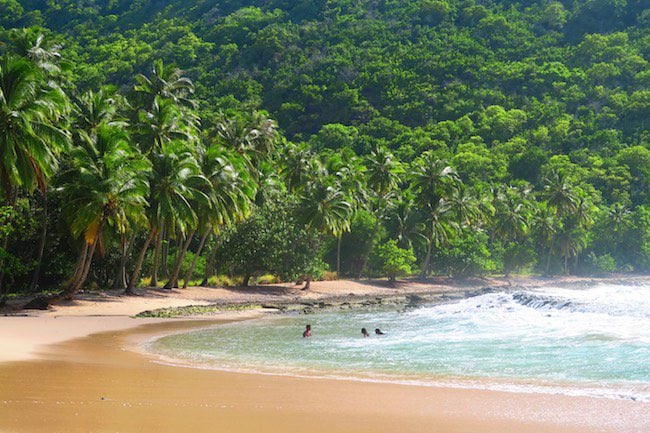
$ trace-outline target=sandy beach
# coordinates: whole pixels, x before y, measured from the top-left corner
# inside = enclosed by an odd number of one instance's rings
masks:
[[[206,305],[217,302],[268,302],[279,299],[320,299],[353,293],[370,296],[404,292],[417,293],[462,291],[467,287],[411,283],[395,288],[364,282],[335,281],[314,283],[312,291],[302,292],[292,285],[245,289],[216,289],[194,288],[170,292],[146,291],[136,297],[85,294],[81,299],[45,312],[27,312],[27,316],[0,316],[0,432],[212,432],[216,431],[231,432],[397,432],[644,432],[650,430],[650,404],[626,400],[412,386],[339,380],[311,379],[203,370],[165,365],[153,356],[135,350],[140,341],[173,332],[253,317],[263,314],[260,310],[221,313],[210,317],[175,319],[135,319],[130,317],[143,310],[186,305]],[[474,282],[474,286],[496,282]]]

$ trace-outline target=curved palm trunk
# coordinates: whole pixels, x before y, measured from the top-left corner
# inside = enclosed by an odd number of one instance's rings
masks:
[[[40,277],[40,274],[42,266],[42,261],[46,242],[47,232],[48,208],[48,204],[47,195],[45,192],[42,196],[43,200],[43,218],[41,234],[39,244],[37,262],[36,266],[34,270],[31,283],[29,287],[29,291],[33,291],[37,288]]]
[[[170,278],[163,288],[170,289],[174,288],[177,284],[179,274],[182,263],[184,257],[195,232],[193,229],[187,237],[185,242],[178,251],[173,272]]]
[[[141,250],[132,275],[128,285],[125,291],[125,294],[133,294],[134,292],[135,286],[138,280],[142,266],[145,256],[150,244],[157,233],[156,229],[152,229],[143,246],[142,250]]]
[[[213,228],[209,228],[204,234],[201,239],[200,243],[196,252],[193,260],[184,280],[183,288],[187,288],[188,285],[191,278],[198,259],[202,251],[207,238],[211,232]]]
[[[66,293],[65,298],[68,299],[72,299],[75,293],[82,287],[86,280],[89,273],[90,268],[99,239],[99,235],[97,235],[94,240],[88,252],[85,262],[82,274],[76,284],[72,286],[71,290]]]
[[[80,277],[83,270],[83,267],[87,256],[88,250],[88,243],[84,241],[83,246],[78,259],[75,269],[75,271],[71,279],[69,286],[70,287],[74,286]]]

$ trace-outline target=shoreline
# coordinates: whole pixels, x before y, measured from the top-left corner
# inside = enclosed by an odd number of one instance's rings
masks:
[[[102,431],[216,431],[253,432],[309,431],[366,432],[422,431],[495,433],[505,431],[532,433],[643,432],[650,428],[650,403],[594,397],[446,387],[352,380],[348,378],[314,378],[212,370],[167,365],[156,360],[156,354],[133,349],[144,341],[175,333],[263,316],[265,310],[222,311],[214,315],[173,319],[135,319],[130,316],[141,306],[180,307],[184,305],[215,305],[203,290],[195,291],[191,289],[181,297],[145,297],[118,299],[119,308],[110,307],[111,300],[100,300],[85,296],[71,305],[27,316],[0,316],[0,345],[6,348],[7,334],[30,339],[19,355],[7,360],[5,349],[0,354],[0,432],[39,432],[47,424],[51,431],[71,432]],[[430,295],[443,302],[462,298],[467,291],[485,290],[485,282],[467,286],[407,287],[394,289],[381,285],[341,285],[342,289],[334,290],[330,281],[305,296],[297,289],[275,286],[254,289],[254,296],[241,299],[237,290],[225,290],[234,296],[219,299],[219,305],[234,305],[266,299],[285,302],[299,306],[295,311],[345,301],[352,295],[358,302],[350,308],[364,307],[364,301],[378,298]],[[540,280],[540,286],[594,284],[594,279]],[[125,313],[106,316],[88,314],[93,308]],[[614,284],[622,280],[617,278],[595,281]],[[206,289],[221,297],[224,289]],[[512,285],[500,284],[499,289],[516,290]],[[633,279],[647,284],[650,278],[641,277]],[[194,417],[189,426],[180,422]]]
[[[288,377],[249,373],[226,372],[165,365],[155,361],[155,355],[139,353],[127,349],[140,342],[162,335],[205,327],[206,320],[176,320],[144,324],[135,328],[99,333],[51,346],[41,359],[0,364],[0,416],[0,432],[38,432],[47,424],[50,431],[80,432],[91,431],[150,431],[173,432],[190,430],[198,432],[229,431],[247,433],[262,431],[279,432],[307,430],[319,432],[414,432],[431,431],[468,433],[514,431],[532,433],[643,432],[647,427],[650,404],[646,403],[579,397],[440,387],[421,387],[401,384],[365,382],[342,379]],[[210,326],[226,323],[243,318],[211,319]]]
[[[246,288],[228,287],[209,288],[197,287],[170,290],[156,289],[140,289],[137,296],[125,296],[118,292],[82,292],[77,299],[61,303],[47,310],[21,310],[17,308],[28,299],[11,300],[8,308],[0,310],[0,348],[0,362],[39,358],[38,351],[49,345],[107,330],[120,330],[135,327],[144,323],[153,323],[171,319],[195,319],[208,320],[231,314],[238,314],[238,310],[261,312],[264,308],[287,312],[310,313],[327,308],[342,309],[368,308],[375,306],[394,308],[400,306],[416,306],[423,303],[448,302],[496,290],[516,290],[522,288],[539,288],[547,286],[575,286],[605,283],[650,284],[650,276],[633,276],[589,277],[521,277],[478,279],[460,281],[438,278],[425,281],[403,280],[393,287],[384,280],[340,280],[312,282],[312,289],[305,291],[292,284],[263,285]],[[254,309],[242,309],[241,306],[254,306]],[[172,314],[156,314],[167,311]]]

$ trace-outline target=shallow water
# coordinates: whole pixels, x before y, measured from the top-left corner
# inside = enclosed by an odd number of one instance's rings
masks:
[[[167,336],[149,343],[148,349],[171,359],[201,367],[295,375],[309,375],[403,382],[425,385],[438,385],[596,396],[650,401],[650,286],[597,285],[583,289],[549,288],[487,294],[447,304],[428,306],[408,311],[332,312],[303,316],[282,316],[231,324],[203,330]],[[312,324],[312,337],[304,340],[301,335],[306,323]],[[368,339],[361,336],[362,326],[373,334]],[[385,335],[373,335],[374,328],[381,328]]]

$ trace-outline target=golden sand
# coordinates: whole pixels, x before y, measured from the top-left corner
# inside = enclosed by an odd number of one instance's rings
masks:
[[[283,432],[322,432],[359,433],[406,432],[485,433],[508,432],[650,432],[650,404],[635,402],[579,397],[436,388],[339,380],[311,379],[233,373],[169,366],[158,363],[154,357],[127,349],[137,341],[157,335],[206,325],[206,322],[168,321],[125,330],[113,330],[57,344],[41,351],[38,359],[0,363],[0,432],[60,432],[64,433],[117,432],[230,432],[234,433]]]

